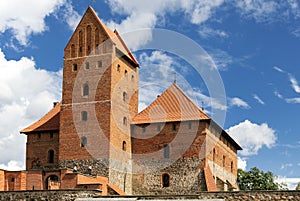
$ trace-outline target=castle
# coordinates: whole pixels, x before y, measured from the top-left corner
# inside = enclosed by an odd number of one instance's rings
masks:
[[[14,171],[0,170],[0,190],[29,190],[74,189],[99,189],[102,195],[115,194],[192,194],[202,191],[218,191],[237,190],[237,151],[242,148],[179,88],[175,82],[142,111],[138,113],[138,86],[140,66],[117,31],[110,30],[98,17],[92,8],[89,6],[66,46],[64,52],[62,99],[61,103],[55,103],[53,109],[39,120],[28,127],[19,132],[27,136],[26,151],[26,171]]]

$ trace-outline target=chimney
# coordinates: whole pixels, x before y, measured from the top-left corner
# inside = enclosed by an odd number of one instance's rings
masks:
[[[59,103],[57,102],[53,102],[53,108]]]

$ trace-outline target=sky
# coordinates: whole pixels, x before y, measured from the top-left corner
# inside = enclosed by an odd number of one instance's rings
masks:
[[[26,137],[17,132],[37,120],[50,110],[53,102],[61,100],[61,92],[63,57],[63,50],[87,7],[91,5],[97,13],[100,19],[112,29],[117,29],[122,36],[140,64],[140,98],[139,108],[143,109],[174,81],[176,71],[176,82],[201,107],[219,123],[243,148],[239,153],[239,167],[246,170],[256,167],[264,171],[270,171],[278,176],[278,180],[287,183],[290,189],[294,189],[300,178],[300,128],[299,124],[300,94],[300,0],[292,0],[154,0],[150,1],[134,0],[45,0],[41,1],[27,0],[25,5],[19,0],[0,0],[0,87],[0,168],[15,170],[24,169]],[[198,64],[184,59],[184,54],[155,46],[150,49],[145,49],[155,38],[156,31],[162,35],[165,31],[171,36],[179,36],[181,43],[189,41],[201,49],[201,60]],[[209,80],[215,81],[222,93],[220,98]],[[200,68],[212,68],[213,76],[201,73]],[[167,37],[161,37],[161,43],[168,44],[176,43]],[[191,48],[187,53],[200,51],[196,48]]]

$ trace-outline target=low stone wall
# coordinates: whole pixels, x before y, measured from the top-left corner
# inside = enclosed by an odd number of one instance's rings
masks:
[[[206,200],[243,201],[300,201],[300,191],[249,191],[227,192],[203,192],[196,195],[158,195],[124,196],[100,196],[101,192],[93,190],[52,190],[50,191],[12,191],[0,192],[0,200],[11,201],[73,201],[79,198],[83,198],[78,200],[83,200],[92,201],[92,198],[108,198],[104,200],[108,201],[113,200],[110,198],[123,198],[123,201],[127,199],[131,201],[134,197],[134,200],[161,200],[159,201],[168,200],[199,200],[203,201]]]
[[[44,190],[40,190],[36,191],[0,191],[0,200],[7,201],[73,201],[77,199],[75,198],[91,198],[97,196],[98,196],[102,193],[100,191],[92,190],[50,190],[48,191]]]

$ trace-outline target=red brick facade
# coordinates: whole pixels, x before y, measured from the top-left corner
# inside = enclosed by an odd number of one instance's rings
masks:
[[[26,158],[26,171],[13,173],[5,171],[0,171],[0,190],[65,189],[85,188],[100,189],[103,195],[113,191],[118,194],[169,193],[196,193],[203,190],[209,190],[217,188],[221,190],[230,190],[236,188],[237,166],[237,150],[242,149],[233,140],[184,94],[175,83],[142,112],[138,113],[138,81],[139,65],[127,47],[117,31],[112,31],[102,23],[91,7],[89,7],[74,32],[64,50],[62,101],[56,105],[52,110],[38,121],[20,132],[27,135]],[[164,163],[174,159],[168,166],[160,167]],[[165,111],[156,110],[157,106]],[[13,174],[14,180],[14,185],[11,178]]]

